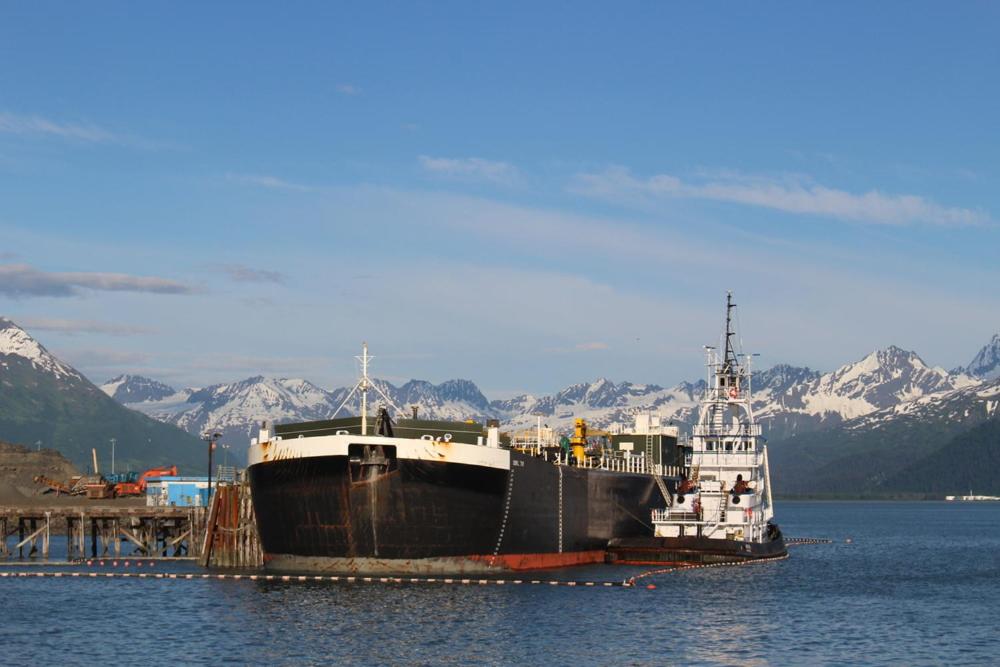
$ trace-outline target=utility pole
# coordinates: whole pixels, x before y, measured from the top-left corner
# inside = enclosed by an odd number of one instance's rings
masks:
[[[217,440],[221,437],[220,433],[216,432],[211,434],[204,434],[203,439],[208,445],[208,484],[209,498],[211,498],[212,490],[212,468],[213,452]]]
[[[116,438],[110,438],[111,448],[111,474],[114,475],[115,473],[115,452]]]

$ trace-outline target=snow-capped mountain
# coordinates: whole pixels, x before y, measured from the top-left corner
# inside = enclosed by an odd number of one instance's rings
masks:
[[[462,420],[471,418],[482,419],[495,417],[496,413],[487,399],[472,381],[456,378],[437,385],[421,380],[410,380],[398,388],[388,382],[376,381],[378,385],[392,401],[395,406],[408,417],[413,406],[417,408],[418,416],[433,419],[451,419]],[[339,392],[346,396],[347,391],[343,389]],[[351,413],[356,412],[356,408],[352,407]]]
[[[546,396],[521,395],[510,399],[495,401],[490,404],[494,414],[502,420],[506,428],[519,429],[533,426],[540,415],[546,424],[556,429],[570,429],[575,418],[583,418],[594,426],[605,427],[613,423],[631,423],[634,411],[654,411],[667,418],[685,421],[690,419],[704,389],[704,380],[697,383],[682,383],[668,390],[658,385],[636,384],[629,382],[614,383],[604,377],[593,382],[574,384],[552,395]]]
[[[51,447],[63,453],[81,470],[90,469],[93,449],[106,466],[110,456],[108,441],[113,437],[117,442],[117,463],[124,468],[142,469],[171,462],[193,473],[195,461],[201,462],[201,443],[186,432],[123,407],[67,363],[57,358],[27,332],[8,319],[0,318],[0,440],[16,443]]]
[[[110,380],[100,386],[101,390],[114,399],[122,403],[134,403],[146,401],[158,401],[177,393],[175,389],[163,383],[141,376],[124,374]]]
[[[847,364],[830,373],[798,376],[784,386],[766,387],[763,392],[755,392],[755,410],[773,439],[778,439],[798,433],[832,425],[934,394],[951,391],[976,384],[976,380],[962,373],[950,373],[939,367],[930,367],[914,352],[891,346],[883,350],[876,350],[859,361]]]
[[[965,368],[965,373],[973,377],[989,380],[1000,378],[1000,333],[993,336],[990,342],[985,345]]]
[[[948,493],[965,492],[965,478],[977,477],[980,470],[991,465],[991,455],[974,460],[962,455],[960,449],[952,449],[946,465],[934,470],[932,465],[939,465],[942,459],[936,453],[955,438],[960,438],[987,423],[1000,423],[1000,378],[951,390],[932,393],[846,421],[841,424],[776,442],[770,451],[775,484],[783,493],[807,495],[918,492],[936,486],[927,482],[928,476],[950,485]],[[920,480],[910,479],[907,475],[917,475]]]
[[[927,366],[917,354],[893,346],[873,353],[860,360],[824,374],[804,368],[780,364],[753,376],[753,407],[772,440],[834,424],[936,393],[947,392],[977,383],[970,377]],[[630,423],[631,413],[637,410],[658,412],[664,418],[687,424],[694,418],[697,406],[705,387],[705,381],[686,382],[669,389],[654,385],[616,384],[606,379],[573,385],[551,396],[526,395],[491,403],[497,414],[514,429],[535,424],[536,415],[542,415],[549,426],[565,429],[570,427],[575,417],[583,417],[596,426],[604,427],[613,422]]]
[[[1000,418],[1000,378],[987,382],[964,385],[955,390],[930,393],[914,400],[902,402],[890,407],[875,411],[845,423],[844,427],[853,430],[876,430],[903,417],[916,423],[945,422],[952,424],[977,424],[984,420]]]
[[[222,431],[239,429],[248,435],[254,424],[264,420],[282,420],[291,417],[303,420],[326,419],[332,411],[330,394],[309,382],[301,379],[272,379],[256,376],[239,382],[215,385],[198,390],[192,390],[186,402],[187,407],[175,415],[170,421],[190,432],[202,433],[210,429]]]
[[[28,364],[33,368],[53,375],[57,378],[69,378],[84,380],[83,376],[70,366],[62,362],[49,352],[25,331],[9,319],[0,316],[0,366],[9,368],[11,363]]]

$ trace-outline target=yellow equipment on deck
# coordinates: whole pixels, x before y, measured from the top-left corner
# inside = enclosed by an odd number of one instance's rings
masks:
[[[581,418],[575,419],[574,434],[570,441],[573,454],[577,461],[582,463],[585,459],[585,451],[587,432],[587,426],[585,420]]]

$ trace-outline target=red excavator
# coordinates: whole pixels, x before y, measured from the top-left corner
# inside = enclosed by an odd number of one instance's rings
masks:
[[[147,470],[140,475],[136,481],[126,481],[115,484],[114,489],[114,497],[133,496],[139,496],[145,494],[148,480],[152,478],[170,476],[177,476],[177,467],[175,466],[152,468]]]

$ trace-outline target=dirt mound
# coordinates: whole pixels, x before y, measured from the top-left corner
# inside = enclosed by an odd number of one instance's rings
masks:
[[[59,481],[65,482],[79,473],[70,461],[57,451],[50,449],[34,450],[24,446],[0,442],[0,504],[14,504],[29,499],[36,498],[45,487],[34,482],[34,477],[40,475]]]

